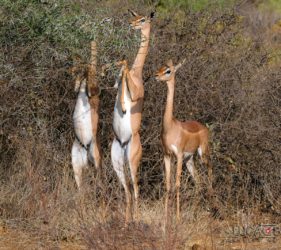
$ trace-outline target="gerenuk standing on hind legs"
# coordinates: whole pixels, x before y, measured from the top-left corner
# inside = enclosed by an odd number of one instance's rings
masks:
[[[75,179],[79,190],[81,189],[82,183],[82,171],[89,166],[89,161],[93,163],[98,171],[101,171],[102,158],[98,135],[97,136],[99,117],[99,87],[96,78],[96,57],[97,51],[95,42],[91,42],[91,61],[89,65],[84,65],[72,68],[72,73],[76,74],[75,87],[75,91],[78,91],[78,94],[74,111],[73,118],[75,133],[75,140],[73,144],[71,153],[72,159],[72,163]]]
[[[113,127],[115,135],[111,150],[111,158],[114,170],[116,171],[118,177],[124,188],[126,197],[126,218],[125,216],[126,225],[132,218],[132,200],[130,186],[126,177],[124,168],[126,163],[128,163],[130,171],[132,184],[134,189],[134,213],[138,218],[138,197],[139,193],[138,186],[138,169],[142,154],[142,149],[139,132],[141,121],[144,93],[142,73],[145,60],[148,51],[151,23],[154,13],[151,13],[150,16],[139,16],[135,11],[130,11],[134,18],[130,23],[131,27],[141,31],[141,44],[134,62],[130,70],[126,61],[119,62],[122,66],[120,73],[121,78],[118,82],[118,90],[114,109],[113,120]]]

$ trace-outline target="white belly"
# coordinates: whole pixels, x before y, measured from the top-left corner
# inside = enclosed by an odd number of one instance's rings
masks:
[[[170,146],[172,150],[172,151],[176,156],[179,152],[177,146],[173,144],[170,145]],[[194,154],[190,152],[183,152],[183,157],[184,159],[188,158]]]
[[[85,146],[89,144],[91,141],[92,137],[92,133],[91,114],[90,105],[88,100],[88,96],[87,96],[85,91],[80,90],[76,103],[73,116],[74,127],[76,135],[81,143],[85,145]]]
[[[126,112],[127,113],[123,114],[120,102],[121,89],[121,85],[119,85],[118,93],[117,96],[114,109],[113,120],[113,127],[115,134],[119,140],[123,143],[128,141],[131,137],[132,133],[131,124],[131,103],[128,90],[125,91],[125,97],[124,97]]]

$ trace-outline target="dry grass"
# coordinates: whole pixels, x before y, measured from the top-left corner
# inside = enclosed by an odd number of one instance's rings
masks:
[[[116,92],[113,88],[116,69],[109,70],[106,76],[99,79],[101,87],[100,137],[104,156],[104,181],[97,180],[94,168],[89,169],[84,176],[86,184],[82,193],[77,193],[70,162],[70,150],[74,135],[71,117],[75,103],[74,84],[68,70],[75,62],[74,58],[79,55],[82,61],[88,61],[90,40],[95,39],[99,45],[99,65],[117,60],[125,56],[132,63],[139,42],[138,35],[128,29],[126,9],[132,7],[143,13],[147,13],[154,7],[140,1],[136,6],[123,1],[91,2],[84,0],[78,4],[73,1],[56,4],[52,1],[4,1],[0,14],[0,118],[0,193],[1,239],[0,244],[15,249],[24,246],[30,249],[148,249],[188,249],[197,244],[209,249],[278,249],[279,237],[275,243],[261,242],[255,237],[240,237],[230,240],[225,234],[225,229],[233,225],[248,226],[269,223],[280,225],[281,221],[280,175],[281,155],[280,151],[281,133],[280,122],[281,116],[280,29],[279,16],[259,11],[256,6],[248,3],[233,9],[195,12],[188,10],[174,8],[169,15],[161,6],[153,23],[150,51],[144,68],[145,90],[145,100],[141,131],[143,157],[140,169],[141,220],[124,228],[124,194],[110,163],[110,147],[113,136],[112,129],[112,113]],[[167,86],[158,83],[151,77],[156,69],[170,58],[177,62],[185,57],[188,61],[176,76],[175,116],[181,120],[195,119],[207,125],[212,133],[211,145],[215,179],[214,186],[221,219],[211,217],[210,205],[206,195],[206,169],[197,162],[201,183],[196,186],[185,169],[182,178],[182,221],[178,226],[173,222],[165,235],[163,221],[163,202],[164,190],[162,154],[159,137]],[[14,239],[18,239],[16,245],[9,245]]]

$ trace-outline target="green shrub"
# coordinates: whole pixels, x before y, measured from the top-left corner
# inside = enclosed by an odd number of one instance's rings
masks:
[[[161,10],[164,12],[168,12],[172,11],[176,9],[188,10],[194,12],[203,11],[201,10],[208,9],[213,10],[218,8],[221,9],[233,6],[233,4],[238,1],[232,0],[162,0],[159,2],[159,6],[161,6]]]

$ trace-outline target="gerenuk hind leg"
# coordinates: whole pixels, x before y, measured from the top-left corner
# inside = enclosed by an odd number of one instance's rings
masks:
[[[74,143],[73,143],[71,155],[72,155],[72,165],[73,167],[75,180],[79,190],[81,190],[82,180],[82,174],[83,168],[87,167],[88,165],[88,163],[87,150],[75,139]]]
[[[131,195],[127,179],[125,173],[124,167],[125,163],[125,150],[126,146],[122,147],[116,138],[115,138],[112,144],[111,151],[111,158],[113,166],[114,169],[117,175],[119,180],[122,184],[125,190],[126,200],[126,216],[125,218],[126,224],[131,220],[132,216]]]
[[[97,171],[97,179],[102,182],[100,182],[103,186],[103,181],[104,175],[103,177],[102,160],[102,155],[100,145],[98,141],[93,138],[90,145],[89,150],[89,160],[94,164]]]
[[[139,196],[138,179],[138,170],[140,162],[142,155],[142,150],[139,133],[135,133],[137,134],[132,135],[126,152],[129,164],[134,192],[134,216],[137,220],[138,218],[138,200]]]

